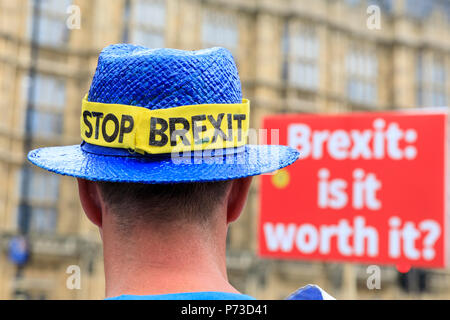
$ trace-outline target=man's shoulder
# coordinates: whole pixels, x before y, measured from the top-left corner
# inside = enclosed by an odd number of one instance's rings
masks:
[[[185,293],[178,293],[154,295],[124,295],[108,298],[105,300],[255,300],[255,298],[247,295],[235,293],[221,292],[187,292]],[[330,295],[317,285],[309,284],[300,288],[286,298],[286,300],[335,300],[335,298]]]
[[[235,293],[221,292],[188,292],[186,293],[175,293],[171,294],[151,295],[122,295],[115,297],[105,299],[107,300],[255,300],[255,298],[247,295]]]
[[[323,289],[316,285],[309,284],[305,286],[300,288],[287,297],[286,300],[336,300],[336,299],[323,290]]]

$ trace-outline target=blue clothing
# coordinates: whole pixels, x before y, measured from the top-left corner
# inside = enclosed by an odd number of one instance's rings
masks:
[[[164,294],[158,295],[122,295],[115,297],[105,299],[107,300],[255,300],[255,298],[247,295],[241,294],[222,292],[189,292],[185,293]]]
[[[257,300],[249,295],[223,292],[188,292],[186,293],[163,294],[159,295],[122,295],[115,297],[108,298],[105,300]],[[286,300],[333,300],[335,299],[317,285],[307,285],[299,289],[286,298]]]
[[[299,289],[286,298],[286,300],[335,300],[335,298],[331,296],[318,286],[309,284]]]

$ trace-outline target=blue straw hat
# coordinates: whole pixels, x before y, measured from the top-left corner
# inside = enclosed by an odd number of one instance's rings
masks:
[[[80,125],[83,142],[79,145],[41,148],[29,152],[28,159],[34,164],[48,171],[95,181],[150,183],[202,182],[234,179],[271,172],[291,164],[298,159],[299,153],[290,147],[275,145],[247,145],[249,122],[249,101],[242,98],[240,79],[232,55],[225,48],[214,48],[196,51],[187,51],[171,49],[149,49],[141,46],[118,44],[106,47],[100,54],[97,68],[89,92],[83,100]]]

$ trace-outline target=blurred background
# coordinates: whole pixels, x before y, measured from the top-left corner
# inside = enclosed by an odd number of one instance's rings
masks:
[[[80,143],[79,123],[81,100],[88,90],[100,50],[109,44],[122,42],[140,44],[152,48],[167,47],[191,50],[221,45],[232,52],[238,65],[245,97],[252,101],[251,128],[260,128],[264,116],[279,113],[367,111],[446,106],[450,99],[450,0],[440,0],[140,0],[0,0],[0,299],[100,299],[105,298],[101,244],[98,232],[83,215],[74,179],[50,174],[27,164],[26,153],[32,148]],[[450,299],[450,269],[438,270],[413,269],[402,275],[393,267],[382,267],[381,290],[368,290],[366,265],[261,259],[256,256],[259,179],[255,179],[245,211],[240,220],[232,225],[229,237],[228,265],[230,281],[241,291],[261,299],[282,299],[297,288],[310,283],[318,284],[336,298],[381,299],[429,298]],[[67,268],[72,265],[79,266],[81,274],[81,289],[67,288]],[[367,23],[372,14],[367,11],[372,4],[380,9],[380,25]]]

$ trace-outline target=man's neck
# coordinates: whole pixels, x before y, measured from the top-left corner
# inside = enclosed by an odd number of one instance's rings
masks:
[[[198,226],[179,225],[161,228],[136,228],[129,237],[123,237],[119,242],[117,233],[103,234],[106,287],[106,297],[112,297],[125,294],[138,295],[147,295],[188,292],[215,291],[239,293],[229,284],[226,272],[225,244],[226,230],[218,230],[213,234]]]

